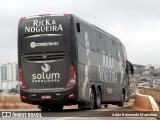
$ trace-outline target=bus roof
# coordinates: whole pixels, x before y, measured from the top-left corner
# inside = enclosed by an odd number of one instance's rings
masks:
[[[121,43],[121,41],[119,39],[105,31],[94,25],[87,22],[76,16],[72,14],[68,14],[71,16],[72,16],[77,19],[81,22],[85,23],[85,24],[94,29],[106,35],[111,38],[112,38],[118,42]]]
[[[31,18],[43,17],[52,16],[70,16],[76,19],[78,19],[78,21],[79,21],[86,24],[87,25],[92,28],[104,34],[105,35],[106,35],[111,38],[115,40],[120,43],[122,42],[119,40],[119,39],[105,31],[94,25],[89,23],[84,20],[82,20],[82,19],[78,17],[73,14],[70,14],[65,13],[61,14],[42,14],[25,17],[20,18],[23,20],[25,20]]]
[[[30,16],[25,17],[27,16],[20,18],[23,20],[31,18],[43,17],[52,16],[69,16],[71,14],[67,14],[66,13],[62,14],[42,14]]]

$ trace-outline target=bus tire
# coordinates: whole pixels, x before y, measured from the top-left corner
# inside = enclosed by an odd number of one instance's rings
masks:
[[[63,106],[65,106],[61,104],[59,105],[55,105],[49,108],[49,111],[54,112],[58,112],[63,110]]]
[[[95,98],[95,109],[97,109],[101,108],[101,93],[99,88],[97,88],[97,90]]]
[[[88,109],[90,110],[94,109],[95,101],[95,94],[92,88],[90,88],[90,102],[88,104]]]
[[[129,96],[126,100],[126,102],[129,102],[130,100]]]
[[[107,108],[108,106],[108,104],[105,104],[104,107]]]
[[[125,98],[124,92],[122,90],[121,96],[121,100],[118,104],[118,107],[120,107],[124,106]]]
[[[42,106],[39,105],[38,108],[41,109],[42,112],[47,112],[49,110],[48,107]]]
[[[47,112],[48,110],[48,108],[41,108],[42,113],[43,112]]]
[[[90,88],[89,93],[90,97],[89,95],[89,101],[91,102],[85,103],[82,102],[78,104],[78,108],[83,110],[87,110],[85,109],[90,110],[94,109],[95,105],[95,94],[92,88]]]

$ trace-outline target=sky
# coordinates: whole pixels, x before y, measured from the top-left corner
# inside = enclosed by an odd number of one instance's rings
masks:
[[[147,65],[148,64],[160,64],[160,4],[160,0],[2,0],[0,6],[0,50],[0,63],[11,62],[17,62],[17,37],[18,25],[19,19],[25,16],[29,16],[43,14],[47,13],[54,14],[59,14],[68,13],[73,14],[98,27],[120,39],[124,45],[126,49],[128,57],[128,60],[135,64]]]

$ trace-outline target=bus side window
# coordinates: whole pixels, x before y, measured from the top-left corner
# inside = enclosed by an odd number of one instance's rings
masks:
[[[127,74],[134,74],[134,70],[133,65],[130,61],[127,60],[126,71]]]
[[[108,37],[108,44],[109,52],[108,50],[109,54],[108,56],[111,57],[112,55],[112,42],[111,38]]]
[[[83,30],[85,44],[85,47],[89,49],[91,48],[91,36],[90,33],[91,35],[90,31],[90,27],[88,27],[88,26],[83,24],[84,32]]]
[[[118,57],[118,61],[122,63],[124,60],[122,51],[121,44],[117,42],[117,49]]]
[[[80,23],[76,23],[76,29],[79,34],[80,32]]]
[[[127,63],[126,64],[127,56],[126,51],[123,45],[121,44],[123,55],[123,63],[125,67]]]
[[[104,36],[105,48],[105,52],[108,57],[109,55],[109,53],[112,53],[110,51],[109,38],[110,37]]]
[[[83,34],[82,30],[83,32],[83,27],[81,23],[80,23],[76,24],[76,28],[77,26],[77,25],[80,27],[75,29],[77,30],[77,39],[79,43],[83,46],[85,46],[85,43],[83,38]],[[81,32],[78,31],[79,28],[81,29]]]
[[[91,43],[92,49],[93,51],[97,51],[97,42],[96,31],[91,28],[90,27],[91,35]]]
[[[78,24],[76,24],[77,34],[78,32],[77,37],[78,40],[84,48],[89,48],[89,50],[91,46],[90,43],[90,38],[91,40],[90,35],[90,30],[88,26],[84,24],[80,23]],[[82,32],[79,32],[80,31]]]
[[[117,60],[118,55],[117,54],[117,50],[116,41],[112,39],[111,42],[112,42],[111,45],[111,53],[113,58]]]
[[[105,43],[104,42],[103,35],[101,33],[97,33],[97,37],[98,45],[98,51],[103,54],[105,53],[104,47]]]

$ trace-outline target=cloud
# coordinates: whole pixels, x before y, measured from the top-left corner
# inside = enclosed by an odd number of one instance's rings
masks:
[[[95,0],[52,0],[47,0],[43,1],[39,0],[29,0],[25,1],[19,0],[9,1],[11,0],[6,0],[1,2],[0,9],[0,17],[1,15],[0,24],[0,49],[2,52],[0,55],[3,59],[15,59],[16,54],[17,50],[17,38],[18,22],[21,17],[25,16],[29,16],[38,14],[49,13],[57,14],[68,13],[72,13],[94,25],[101,28],[119,38],[124,44],[127,50],[128,56],[131,62],[135,63],[144,64],[151,64],[149,63],[155,64],[160,61],[160,57],[158,57],[158,52],[160,41],[159,43],[160,35],[160,6],[159,8],[160,0],[103,0],[99,1]]]

